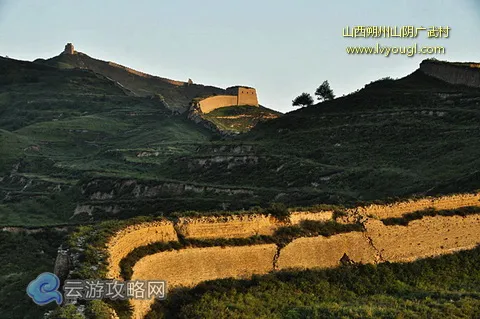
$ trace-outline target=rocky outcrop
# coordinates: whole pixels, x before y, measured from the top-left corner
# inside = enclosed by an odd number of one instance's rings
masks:
[[[70,269],[72,265],[69,253],[69,251],[60,247],[58,251],[54,266],[54,274],[57,275],[61,282],[68,278],[67,277],[69,273]]]

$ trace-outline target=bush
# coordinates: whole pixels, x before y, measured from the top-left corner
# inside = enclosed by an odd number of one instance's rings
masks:
[[[271,215],[278,219],[278,220],[283,221],[287,220],[290,217],[290,213],[288,209],[285,204],[281,203],[271,203],[269,207],[265,210],[266,213]]]
[[[85,319],[85,315],[84,317],[77,309],[74,305],[70,304],[60,307],[59,307],[52,312],[49,316],[48,318],[51,319]]]
[[[110,319],[111,310],[110,309],[108,305],[104,302],[100,300],[92,300],[87,305],[85,314],[89,317],[97,319]]]

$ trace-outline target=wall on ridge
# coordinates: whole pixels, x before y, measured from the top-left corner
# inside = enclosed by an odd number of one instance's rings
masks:
[[[188,238],[239,238],[257,235],[272,235],[277,228],[286,225],[269,216],[261,215],[242,215],[244,216],[214,217],[195,219],[182,217],[176,227],[180,234]],[[108,245],[110,255],[108,278],[119,278],[119,261],[135,248],[154,242],[163,241],[174,241],[178,239],[173,222],[163,221],[164,222],[145,223],[128,227],[113,236]],[[480,206],[480,193],[475,194],[465,194],[422,199],[386,205],[372,205],[349,210],[350,214],[357,212],[364,216],[374,215],[381,219],[392,217],[401,217],[403,214],[432,207],[439,209],[453,209],[468,206]],[[303,219],[329,221],[333,215],[333,211],[313,212],[295,212],[291,214],[290,223],[297,224]]]
[[[240,87],[236,90],[238,90],[238,105],[249,105],[258,106],[258,100],[256,92],[257,91],[253,88]]]
[[[464,216],[451,216],[447,217],[443,216],[427,217],[417,220],[410,221],[409,226],[385,226],[381,221],[375,220],[368,220],[365,225],[367,230],[367,236],[371,238],[375,247],[376,247],[383,258],[391,262],[408,262],[420,258],[432,257],[456,251],[462,249],[471,249],[480,243],[480,214]]]
[[[109,65],[122,69],[128,72],[144,78],[157,78],[174,85],[181,86],[182,86],[186,84],[185,82],[168,79],[150,75],[140,71],[135,70],[131,68],[118,64],[114,62],[108,62]]]
[[[339,234],[328,237],[322,236],[296,239],[279,251],[277,256],[277,246],[273,244],[222,247],[190,248],[174,251],[162,252],[144,257],[134,266],[132,279],[140,279],[145,280],[154,279],[167,280],[167,287],[184,286],[191,287],[202,281],[232,277],[237,278],[246,277],[256,274],[265,274],[272,270],[294,268],[300,269],[336,267],[340,265],[340,259],[345,252],[354,262],[368,263],[412,261],[416,259],[441,255],[464,249],[471,249],[480,244],[480,214],[465,217],[457,216],[444,216],[428,217],[410,222],[409,226],[385,226],[380,220],[368,219],[365,223],[366,231]],[[149,310],[153,300],[131,300],[136,318],[142,318]]]
[[[348,210],[349,213],[357,212],[364,216],[373,215],[381,219],[396,217],[400,217],[404,214],[426,209],[429,208],[434,208],[439,210],[452,209],[469,206],[480,206],[480,193],[474,194],[464,194],[445,196],[434,198],[425,198],[383,205],[377,205],[377,204]]]
[[[221,107],[225,107],[237,105],[238,100],[238,96],[226,95],[219,95],[210,97],[204,99],[199,102],[200,109],[201,109],[203,113],[208,113],[216,109]]]
[[[331,220],[333,216],[333,211],[321,211],[319,212],[292,212],[290,218],[289,222],[280,222],[274,217],[267,215],[258,215],[254,214],[248,215],[239,215],[220,217],[184,218],[180,218],[176,228],[181,235],[187,238],[205,239],[212,238],[244,238],[259,235],[273,235],[277,228],[291,224],[298,224],[303,220],[309,220],[324,221]]]
[[[374,248],[369,243],[363,232],[351,232],[336,235],[329,237],[305,237],[296,239],[281,250],[278,262],[278,269],[299,268],[311,268],[320,267],[324,268],[335,267],[339,265],[339,261],[345,252],[353,261],[367,263],[373,263],[377,261],[376,252]]]
[[[243,238],[258,235],[272,235],[276,228],[282,225],[272,217],[263,215],[234,215],[236,216],[218,217],[188,218],[180,218],[177,227],[178,232],[187,238],[202,238],[206,239],[211,238]]]
[[[333,216],[334,212],[332,211],[320,211],[318,212],[292,212],[290,215],[290,222],[293,224],[298,224],[302,221],[304,220],[323,221],[333,220]]]
[[[477,64],[457,64],[445,62],[427,60],[423,60],[420,65],[420,70],[424,73],[449,83],[454,84],[464,85],[472,87],[480,87],[480,71]]]
[[[175,251],[162,252],[144,257],[134,266],[132,280],[140,279],[143,280],[167,280],[167,290],[177,286],[191,287],[203,281],[221,278],[248,278],[254,274],[265,274],[272,270],[272,264],[277,248],[275,244],[267,244],[263,245],[228,247],[215,247],[186,249]],[[131,300],[131,303],[134,307],[134,313],[133,318],[143,318],[150,308],[152,300]]]
[[[272,235],[278,227],[285,226],[287,223],[281,223],[271,216],[265,215],[234,215],[236,216],[192,218],[180,218],[177,223],[166,221],[147,222],[126,227],[112,236],[107,245],[109,253],[108,268],[107,278],[120,279],[120,261],[136,248],[155,242],[178,241],[178,234],[186,238],[199,239],[224,238],[244,238],[259,235]],[[306,219],[311,220],[328,220],[332,218],[333,211],[326,211],[324,212],[293,212],[290,219],[292,224],[297,224],[302,220]]]
[[[178,237],[172,222],[166,221],[158,221],[156,222],[147,222],[129,226],[116,233],[109,241],[107,244],[107,248],[109,252],[108,263],[109,264],[107,278],[114,279],[120,279],[120,269],[119,262],[135,248],[147,245],[154,242],[160,242],[177,241]]]

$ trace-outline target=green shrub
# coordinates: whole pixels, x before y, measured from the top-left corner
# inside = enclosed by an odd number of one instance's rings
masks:
[[[100,319],[110,319],[111,310],[107,304],[101,300],[93,300],[89,302],[88,302],[85,313],[87,317],[91,318]]]
[[[51,314],[50,313],[49,319],[85,319],[85,316],[82,315],[74,305],[71,304],[56,308]]]
[[[290,213],[288,209],[284,203],[271,203],[269,207],[265,210],[266,213],[271,215],[281,221],[287,220],[290,217]]]

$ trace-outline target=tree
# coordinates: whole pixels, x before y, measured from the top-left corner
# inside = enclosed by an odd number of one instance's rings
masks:
[[[312,105],[314,101],[312,97],[309,93],[303,93],[297,97],[292,101],[292,105],[295,106],[301,106],[303,107]]]
[[[332,89],[331,89],[328,81],[324,81],[316,90],[315,94],[318,98],[318,100],[322,101],[327,100],[331,100],[335,98],[335,96]]]

